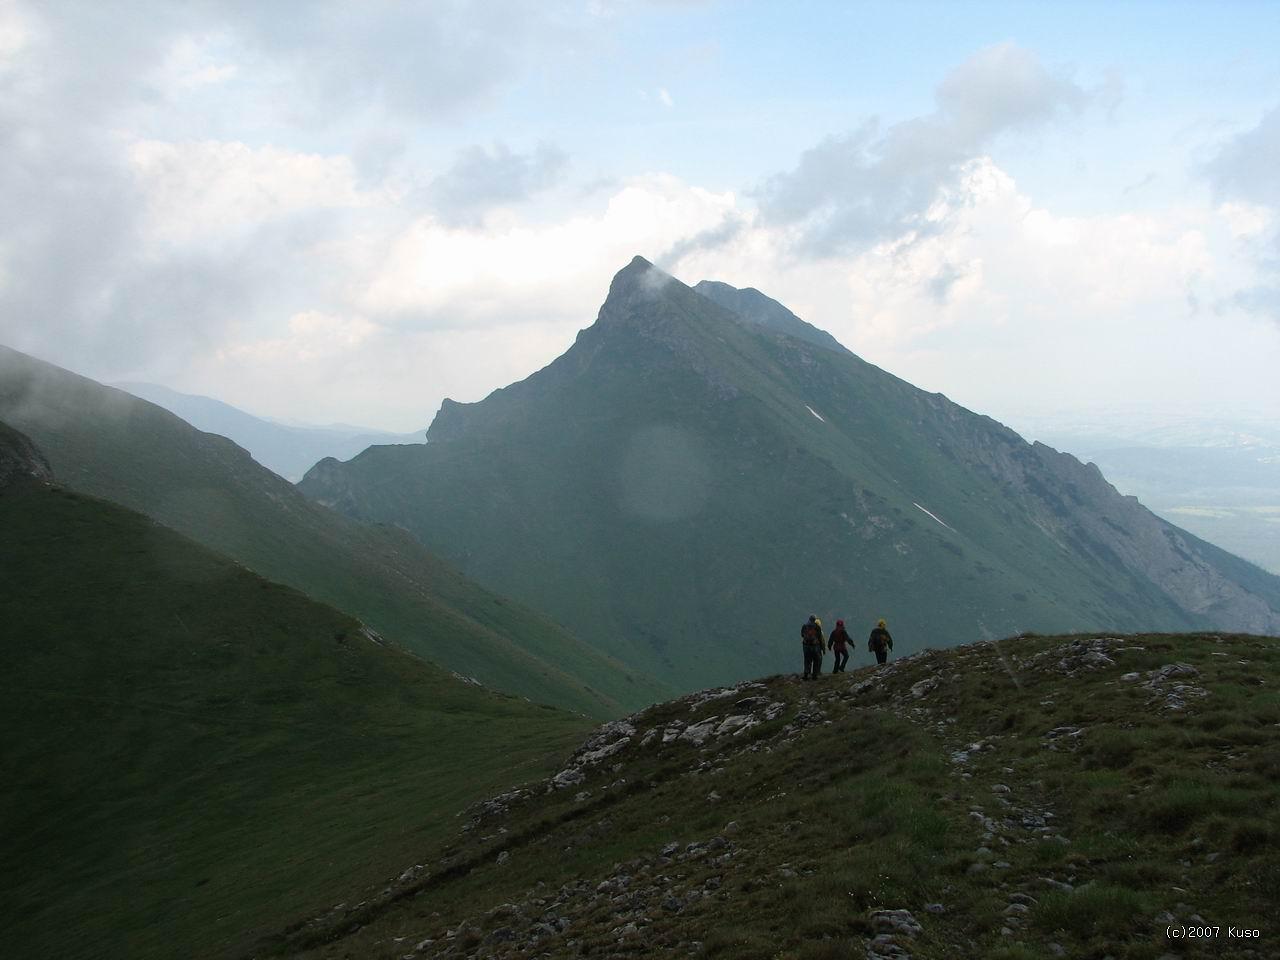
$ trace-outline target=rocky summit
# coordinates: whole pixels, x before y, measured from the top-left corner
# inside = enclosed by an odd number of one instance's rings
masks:
[[[265,952],[291,957],[456,958],[658,957],[819,958],[1280,957],[1273,910],[1280,892],[1280,838],[1276,831],[1280,752],[1280,641],[1256,635],[1025,636],[930,652],[807,682],[789,674],[705,690],[601,726],[552,774],[472,806],[448,846],[410,861],[399,874],[260,945]]]
[[[1233,630],[1280,633],[1280,579],[1177,528],[1116,491],[1094,466],[1019,436],[1000,424],[877,369],[760,292],[707,281],[690,288],[638,257],[615,276],[598,317],[553,364],[475,404],[444,403],[421,446],[375,446],[349,462],[321,461],[299,485],[306,494],[360,519],[401,527],[489,588],[529,603],[604,652],[682,691],[781,670],[803,617],[844,618],[857,638],[886,617],[900,652],[1031,631]]]

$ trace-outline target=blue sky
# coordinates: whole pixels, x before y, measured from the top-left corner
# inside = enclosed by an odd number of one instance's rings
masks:
[[[374,2],[0,2],[0,277],[0,341],[104,380],[150,380],[275,416],[412,429],[429,422],[444,395],[471,401],[553,360],[593,318],[613,273],[640,252],[689,283],[708,277],[760,288],[892,373],[1008,421],[1027,411],[1080,410],[1117,403],[1280,411],[1280,48],[1280,3],[754,3],[617,0]]]

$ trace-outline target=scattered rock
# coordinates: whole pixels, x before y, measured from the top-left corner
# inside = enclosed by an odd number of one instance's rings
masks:
[[[879,934],[887,934],[905,937],[910,939],[919,936],[923,931],[922,927],[908,910],[901,909],[875,911],[870,915],[872,930]]]
[[[563,789],[577,784],[582,782],[584,778],[583,772],[579,769],[571,767],[557,774],[551,781],[551,787],[555,789]]]
[[[916,683],[910,688],[912,696],[916,699],[922,698],[934,690],[938,686],[938,681],[934,678],[927,678]]]

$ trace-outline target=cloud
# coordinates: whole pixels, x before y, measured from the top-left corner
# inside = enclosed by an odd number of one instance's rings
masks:
[[[485,230],[450,225],[432,216],[419,217],[390,233],[353,239],[334,254],[342,262],[368,264],[350,300],[355,311],[406,331],[559,320],[569,332],[593,316],[609,277],[638,253],[649,257],[669,244],[670,235],[695,235],[720,225],[734,209],[735,197],[692,187],[673,177],[655,175],[634,178],[614,188],[609,196],[593,199],[589,209],[546,224],[527,223],[512,217],[487,224]]]
[[[1029,51],[1008,43],[987,48],[953,70],[936,88],[936,111],[883,128],[877,120],[869,120],[848,134],[830,137],[804,153],[795,169],[769,178],[756,194],[764,223],[790,229],[796,251],[807,256],[826,256],[854,252],[886,239],[917,231],[927,234],[937,228],[937,218],[929,213],[940,190],[956,182],[963,164],[981,153],[996,137],[1008,132],[1027,130],[1081,108],[1090,97],[1081,87],[1048,71]]]
[[[146,140],[133,143],[127,151],[134,171],[145,192],[148,229],[153,238],[164,243],[206,242],[226,234],[258,229],[292,213],[339,208],[355,208],[376,202],[359,189],[357,172],[350,158],[293,152],[276,147],[252,148],[241,142],[204,141],[177,143]]]
[[[750,226],[750,218],[740,210],[734,208],[729,210],[718,224],[682,238],[673,244],[656,257],[653,262],[664,269],[673,267],[694,252],[713,250],[731,242]]]
[[[452,226],[480,226],[486,214],[493,208],[520,203],[561,181],[568,164],[568,156],[552,144],[541,143],[529,154],[517,154],[499,142],[489,149],[475,145],[463,151],[449,169],[432,180],[424,191],[426,202],[443,222]]]
[[[1280,323],[1280,229],[1265,232],[1280,219],[1280,123],[1280,105],[1263,115],[1256,127],[1236,135],[1224,144],[1215,157],[1200,169],[1221,202],[1221,212],[1231,225],[1233,233],[1255,265],[1259,281],[1236,292],[1228,298],[1228,304]]]
[[[1241,200],[1280,209],[1280,128],[1280,106],[1276,106],[1263,116],[1256,127],[1235,136],[1226,143],[1214,158],[1202,167],[1202,173],[1208,178],[1218,197],[1225,200]]]
[[[271,3],[215,3],[208,6],[218,23],[227,25],[270,60],[280,63],[301,81],[297,88],[309,96],[317,119],[332,119],[334,112],[369,109],[370,105],[417,120],[452,118],[498,92],[536,52],[569,38],[572,5],[562,0],[533,4],[510,0],[486,0],[482,3],[451,0],[417,3],[352,4],[342,0],[277,0]]]

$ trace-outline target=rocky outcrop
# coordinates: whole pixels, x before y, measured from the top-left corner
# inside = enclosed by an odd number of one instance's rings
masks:
[[[46,483],[52,482],[53,476],[48,463],[35,445],[26,435],[0,422],[0,489],[25,479]]]

